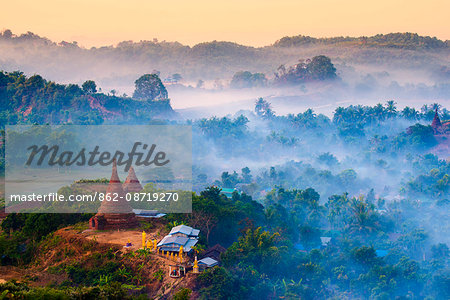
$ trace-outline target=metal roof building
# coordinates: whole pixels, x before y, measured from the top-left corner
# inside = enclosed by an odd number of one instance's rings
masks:
[[[199,267],[204,268],[210,268],[215,266],[219,264],[215,259],[208,257],[206,257],[198,261],[198,263]]]
[[[198,241],[199,240],[185,237],[183,237],[166,235],[157,245],[157,247],[162,251],[178,252],[179,251],[181,246],[183,246],[183,251],[186,252],[190,252],[194,246],[195,246]]]
[[[192,228],[192,227],[184,225],[179,225],[174,227],[173,227],[170,232],[169,235],[175,235],[180,236],[193,237],[197,238],[199,234],[200,230]]]
[[[169,234],[164,237],[157,245],[158,249],[161,251],[179,252],[181,245],[184,252],[189,253],[192,249],[198,242],[198,237],[200,230],[184,225],[180,225],[172,228]]]

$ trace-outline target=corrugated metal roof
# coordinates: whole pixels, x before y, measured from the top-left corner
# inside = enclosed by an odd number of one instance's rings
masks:
[[[205,257],[207,258],[204,258],[198,261],[198,264],[203,264],[207,266],[208,267],[212,267],[218,265],[218,261],[217,261],[214,259],[209,257]]]
[[[320,237],[321,241],[321,244],[325,246],[326,245],[331,241],[331,237]]]
[[[159,246],[173,244],[184,246],[189,239],[190,238],[185,237],[173,236],[167,235],[169,236],[166,236],[156,245]]]
[[[178,251],[178,250],[182,245],[183,247],[183,251],[186,252],[190,252],[194,246],[195,246],[198,241],[197,239],[184,237],[166,235],[157,245],[157,247],[164,251]]]
[[[174,235],[172,234],[181,233],[190,236],[198,236],[200,230],[196,229],[193,229],[192,227],[184,225],[180,225],[173,227],[170,232],[169,235]]]
[[[189,252],[192,248],[193,247],[195,246],[198,241],[197,239],[189,239],[185,245],[184,247],[186,250],[186,252]]]

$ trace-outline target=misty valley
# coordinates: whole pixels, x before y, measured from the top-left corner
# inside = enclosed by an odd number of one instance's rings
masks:
[[[3,178],[9,163],[5,161],[6,125],[188,125],[192,127],[192,190],[182,192],[192,194],[192,213],[168,213],[158,217],[141,216],[133,228],[98,229],[103,220],[97,214],[6,213],[4,197],[0,203],[0,296],[13,294],[26,299],[40,298],[57,299],[249,299],[450,299],[449,237],[450,179],[449,42],[408,33],[381,35],[371,37],[315,39],[302,36],[283,38],[269,46],[257,48],[222,42],[203,43],[192,47],[166,42],[123,42],[116,46],[86,49],[73,44],[57,44],[31,33],[19,36],[5,30],[0,37],[0,62],[1,150],[0,166]],[[117,172],[115,161],[111,178],[85,178],[59,190],[62,195],[82,190],[88,182],[101,190],[114,183],[121,185],[126,175]],[[127,167],[128,177],[123,183],[125,192],[133,184],[147,194],[162,192],[147,173]],[[166,239],[179,241],[180,237],[197,241],[196,245],[161,254],[159,248]],[[156,140],[145,160],[164,166],[172,158],[159,151]],[[29,143],[42,144],[42,128],[33,128],[22,133]],[[70,131],[51,136],[62,145],[74,143]],[[85,152],[65,154],[72,165]],[[212,258],[218,265],[203,260],[204,270],[197,272],[199,259]],[[175,169],[163,174],[172,181],[180,178]],[[44,64],[52,55],[59,66],[48,68]],[[139,161],[146,152],[136,143],[131,152],[141,151]],[[181,266],[185,248],[190,263]],[[175,278],[174,267],[187,274]],[[18,149],[21,139],[8,141]],[[42,156],[50,157],[50,149],[43,149]],[[100,162],[113,159],[102,155]],[[34,58],[44,53],[43,61]]]

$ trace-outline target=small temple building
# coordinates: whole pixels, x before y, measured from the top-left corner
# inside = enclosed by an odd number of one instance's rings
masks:
[[[116,162],[114,159],[113,163],[111,179],[106,190],[106,199],[108,196],[112,199],[116,199],[118,201],[109,201],[103,200],[97,214],[89,220],[89,225],[90,229],[98,230],[117,229],[136,228],[139,224],[137,218],[126,198],[124,189],[118,175]],[[127,178],[128,184],[124,187],[131,192],[141,186],[132,168],[131,167]]]
[[[191,253],[192,249],[198,242],[198,237],[200,230],[192,228],[192,227],[184,225],[178,225],[180,226],[173,227],[169,234],[162,239],[157,245],[158,251],[167,252],[171,252],[175,253],[179,251],[181,246],[184,252],[185,253]]]

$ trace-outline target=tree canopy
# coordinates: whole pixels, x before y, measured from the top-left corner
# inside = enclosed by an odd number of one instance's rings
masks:
[[[168,93],[165,87],[157,74],[145,74],[135,81],[135,90],[133,94],[133,98],[141,100],[164,100],[168,98]]]

